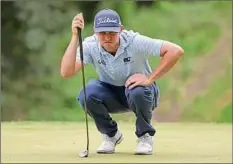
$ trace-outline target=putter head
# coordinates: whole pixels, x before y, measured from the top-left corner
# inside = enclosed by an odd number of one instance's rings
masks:
[[[86,150],[84,151],[80,153],[79,152],[79,157],[82,158],[88,157],[88,151]]]

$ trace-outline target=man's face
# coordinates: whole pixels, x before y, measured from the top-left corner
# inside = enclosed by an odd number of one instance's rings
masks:
[[[111,53],[116,53],[117,49],[118,49],[119,45],[120,34],[115,32],[100,32],[98,33],[97,34],[97,35],[99,39],[101,46],[107,51]]]

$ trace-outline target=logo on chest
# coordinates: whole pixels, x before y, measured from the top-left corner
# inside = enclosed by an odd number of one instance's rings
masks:
[[[98,63],[101,65],[105,65],[106,67],[106,65],[105,61],[100,59],[99,61],[98,59]]]
[[[133,62],[132,58],[130,57],[125,57],[127,58],[123,58],[123,60],[124,64],[128,64]]]

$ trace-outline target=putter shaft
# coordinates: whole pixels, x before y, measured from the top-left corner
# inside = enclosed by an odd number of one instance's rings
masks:
[[[83,84],[84,98],[85,117],[86,127],[87,144],[86,147],[87,145],[86,150],[87,155],[88,157],[89,149],[89,135],[88,120],[87,113],[86,98],[86,94],[85,79],[84,65],[83,58],[84,58],[83,55],[83,50],[82,39],[81,30],[80,28],[76,29],[78,30],[79,43],[80,47],[80,55],[81,61],[82,77]]]

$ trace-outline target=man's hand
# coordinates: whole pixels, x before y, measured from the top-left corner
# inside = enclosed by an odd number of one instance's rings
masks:
[[[72,27],[70,28],[72,28],[72,32],[73,36],[76,36],[77,34],[77,28],[80,28],[82,31],[84,28],[84,21],[83,14],[81,13],[79,14],[77,14],[73,19],[72,23]]]
[[[131,89],[137,86],[148,86],[152,84],[152,83],[148,78],[146,75],[142,74],[135,74],[131,76],[130,76],[127,81],[126,80],[125,87],[126,87],[130,89]]]

